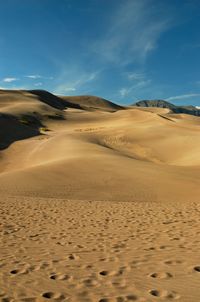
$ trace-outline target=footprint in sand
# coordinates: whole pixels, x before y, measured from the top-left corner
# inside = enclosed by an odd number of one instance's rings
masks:
[[[200,266],[195,266],[193,269],[197,272],[199,272],[200,274]]]
[[[138,298],[136,295],[130,294],[129,295],[116,297],[116,301],[119,302],[132,301],[136,301]]]
[[[152,278],[165,279],[170,278],[174,276],[170,273],[168,272],[160,272],[158,273],[153,273],[148,276]]]
[[[79,260],[80,258],[80,257],[74,254],[70,254],[68,258],[70,260]]]
[[[17,269],[13,269],[15,270],[11,270],[10,273],[11,274],[13,274],[14,275],[19,273],[21,271]]]
[[[102,276],[106,276],[109,275],[109,272],[105,270],[101,271],[98,273]]]
[[[85,286],[90,287],[98,287],[99,285],[98,281],[94,279],[90,278],[92,279],[89,278],[88,279],[84,279],[82,282]]]
[[[111,271],[103,270],[99,272],[99,276],[100,275],[104,277],[113,275],[111,276],[116,275],[117,275],[117,272],[115,271]]]
[[[149,291],[150,295],[156,297],[164,298],[173,299],[179,299],[180,297],[180,295],[173,291],[169,292],[170,291],[162,290],[164,291],[160,290],[153,289]]]
[[[127,286],[126,281],[127,280],[123,279],[119,281],[114,281],[112,282],[112,286],[120,289],[125,289]]]
[[[29,272],[25,269],[20,270],[18,269],[14,269],[10,271],[10,274],[15,275],[22,274],[26,274]]]
[[[50,274],[50,279],[55,280],[66,280],[71,281],[73,279],[72,276],[65,274],[52,274],[51,276]]]
[[[172,265],[183,264],[183,261],[179,260],[168,260],[164,262],[164,263],[168,265]]]
[[[62,300],[66,299],[66,296],[62,294],[58,293],[50,292],[46,292],[42,294],[42,297],[46,299],[50,299],[48,300],[54,299],[58,301],[62,301]]]

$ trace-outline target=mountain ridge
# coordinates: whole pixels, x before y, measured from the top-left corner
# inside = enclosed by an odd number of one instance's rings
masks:
[[[142,100],[135,103],[130,106],[145,107],[154,107],[163,108],[167,108],[171,110],[171,112],[179,114],[183,113],[184,114],[188,114],[196,116],[200,116],[200,109],[196,108],[196,107],[191,105],[181,106],[177,106],[171,103],[164,100],[158,100],[154,99],[156,100]]]

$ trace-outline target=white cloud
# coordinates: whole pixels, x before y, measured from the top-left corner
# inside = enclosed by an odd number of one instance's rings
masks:
[[[170,28],[171,22],[167,16],[166,18],[166,9],[152,0],[128,0],[120,2],[121,4],[109,19],[110,21],[107,25],[106,33],[94,43],[93,48],[96,53],[108,61],[122,65],[125,65],[131,62],[143,62],[151,51],[157,47],[158,40],[162,34]]]
[[[191,98],[196,97],[200,97],[200,94],[198,93],[192,93],[190,94],[185,94],[176,96],[172,96],[168,98],[166,98],[167,101],[183,99]]]
[[[72,87],[66,87],[64,88],[66,92],[69,91],[76,91],[76,88]]]
[[[84,72],[80,70],[67,69],[69,70],[67,72],[66,69],[60,75],[59,79],[58,77],[59,84],[55,87],[54,92],[57,94],[64,94],[67,92],[71,92],[86,88],[86,86],[92,82],[92,81],[96,80],[100,71],[88,72]]]
[[[132,87],[135,89],[142,88],[147,86],[151,83],[151,79],[147,79],[145,80],[140,81]]]
[[[18,80],[20,79],[13,77],[7,77],[2,80],[2,81],[6,83],[10,83]]]
[[[129,93],[129,89],[127,88],[121,88],[119,92],[122,98],[123,97],[124,97],[128,95]]]
[[[34,86],[39,87],[37,86],[42,86],[44,84],[41,82],[37,82],[39,83],[35,83]]]
[[[47,79],[51,80],[54,78],[51,76],[47,77],[49,76],[44,76],[37,74],[31,74],[33,75],[29,75],[23,76],[30,79]]]
[[[149,86],[149,85],[151,82],[151,80],[149,79],[145,79],[140,81],[139,81],[136,83],[130,86],[121,88],[119,91],[121,97],[124,98],[124,97],[132,95],[133,96],[132,94],[137,93],[138,95],[139,90],[142,88]]]
[[[39,75],[28,75],[24,77],[32,79],[38,79],[42,77]]]
[[[139,80],[143,80],[145,78],[145,74],[144,73],[130,72],[129,72],[127,76],[128,79],[131,80],[137,80],[135,81]]]

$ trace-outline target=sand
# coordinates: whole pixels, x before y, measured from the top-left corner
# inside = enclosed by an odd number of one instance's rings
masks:
[[[69,108],[65,110],[52,107],[50,102],[43,105],[53,114],[57,116],[62,110],[62,119],[43,118],[45,110],[40,100],[28,94],[32,101],[31,107],[24,102],[21,110],[28,115],[34,109],[40,111],[40,120],[46,130],[37,127],[37,134],[27,124],[25,130],[16,128],[27,135],[21,138],[18,134],[7,142],[6,127],[2,129],[0,159],[0,239],[0,301],[91,301],[104,302],[139,301],[143,302],[168,301],[194,302],[200,298],[200,261],[198,253],[200,246],[199,213],[200,180],[199,135],[200,118],[182,114],[172,114],[166,109],[144,108],[129,108],[115,111],[94,109],[88,110]],[[4,120],[8,118],[5,114],[10,114],[15,117],[20,115],[20,102],[18,98],[16,112],[16,103],[0,102],[0,111],[4,113]]]

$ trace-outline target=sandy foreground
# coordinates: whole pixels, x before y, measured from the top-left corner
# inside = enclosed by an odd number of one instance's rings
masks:
[[[143,301],[197,301],[200,296],[200,260],[199,256],[200,240],[199,220],[200,208],[199,203],[175,204],[141,203],[137,202],[75,201],[22,197],[20,198],[4,198],[1,203],[1,255],[0,264],[1,270],[0,279],[1,289],[0,293],[1,301]]]
[[[192,116],[171,114],[165,109],[150,109],[146,110],[133,108],[112,113],[96,111],[88,112],[76,109],[66,110],[66,120],[47,122],[48,131],[43,134],[14,142],[0,152],[0,301],[25,301],[29,302],[42,301],[95,301],[100,302],[119,301],[172,301],[191,302],[200,300],[200,231],[199,224],[200,206],[199,202],[200,190],[200,161],[199,152],[200,146],[199,133],[200,119]]]

